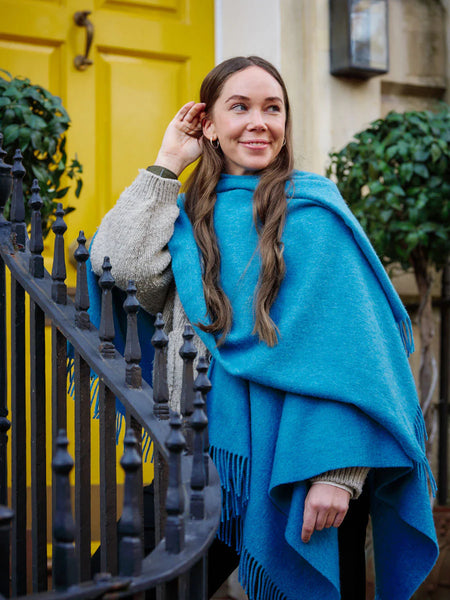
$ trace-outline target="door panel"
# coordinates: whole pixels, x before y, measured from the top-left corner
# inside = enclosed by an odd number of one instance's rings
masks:
[[[97,197],[104,212],[109,206],[109,198],[116,197],[135,176],[136,167],[145,167],[152,163],[157,153],[166,125],[183,101],[185,66],[182,61],[168,60],[151,56],[134,56],[102,52],[97,58],[97,91],[100,106],[105,108],[97,119],[98,159],[99,169],[97,179]],[[119,90],[127,88],[130,94],[125,97]],[[121,164],[125,167],[118,169],[112,167]]]
[[[0,39],[0,68],[6,69],[14,67],[14,72],[21,73],[26,73],[28,78],[32,81],[39,81],[42,86],[48,89],[51,87],[57,90],[59,89],[58,73],[61,71],[61,66],[63,61],[61,45],[54,45],[34,43],[28,43],[12,39]]]

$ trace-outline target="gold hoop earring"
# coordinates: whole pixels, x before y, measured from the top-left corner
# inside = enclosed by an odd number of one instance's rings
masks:
[[[212,138],[209,140],[212,147],[216,150],[220,147],[220,143],[218,139],[212,139]],[[213,143],[216,142],[216,144]]]

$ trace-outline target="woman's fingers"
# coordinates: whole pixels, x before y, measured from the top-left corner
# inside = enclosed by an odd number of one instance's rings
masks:
[[[204,115],[205,103],[198,103],[191,101],[181,107],[169,124],[164,135],[161,146],[156,159],[156,164],[163,166],[171,170],[178,176],[186,167],[197,159],[201,155],[203,148],[201,137],[202,137],[201,119]]]
[[[321,530],[332,526],[338,527],[342,522],[348,509],[350,495],[347,491],[332,485],[318,483],[312,485],[305,500],[303,527],[301,536],[303,542],[307,543],[315,530]]]
[[[336,514],[336,515],[333,522],[331,526],[338,528],[342,523],[345,517],[346,513],[346,510],[345,512]]]
[[[310,540],[311,536],[315,529],[316,525],[316,518],[317,514],[311,505],[305,502],[304,516],[303,520],[303,524],[301,536],[302,541],[306,543]]]
[[[205,103],[196,103],[193,100],[182,107],[176,115],[175,120],[182,125],[183,132],[190,134],[193,132],[196,134],[200,131],[201,133],[201,121],[204,115]]]
[[[176,118],[178,118],[182,120],[187,114],[191,108],[195,105],[195,101],[190,101],[180,108],[177,114],[176,113]]]

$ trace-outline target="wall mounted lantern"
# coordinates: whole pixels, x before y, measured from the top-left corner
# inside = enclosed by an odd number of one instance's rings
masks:
[[[388,23],[388,0],[329,0],[330,14],[330,71],[332,75],[361,78],[365,79],[388,72],[389,68]]]

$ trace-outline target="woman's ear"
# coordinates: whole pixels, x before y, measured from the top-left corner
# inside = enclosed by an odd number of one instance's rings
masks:
[[[203,136],[209,140],[213,139],[217,139],[217,137],[214,124],[211,118],[207,116],[206,115],[202,121],[202,126]]]

